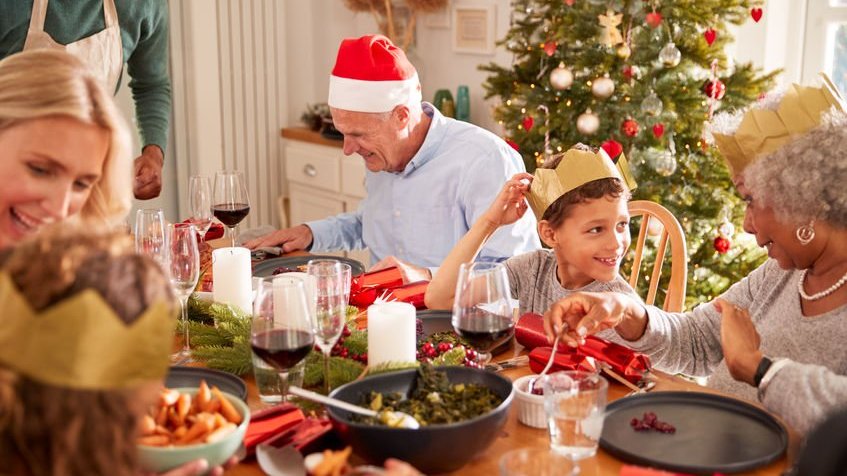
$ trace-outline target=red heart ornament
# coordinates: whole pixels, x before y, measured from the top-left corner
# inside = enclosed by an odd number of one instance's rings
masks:
[[[715,30],[712,28],[708,28],[704,33],[704,37],[708,45],[711,46],[714,42],[716,38],[717,34]]]
[[[759,22],[763,14],[763,10],[761,8],[755,7],[757,8],[752,8],[750,12],[751,16],[755,22]]]
[[[664,132],[664,125],[661,123],[657,123],[652,127],[652,131],[654,135],[656,138],[660,138],[663,136]]]
[[[601,144],[601,148],[608,154],[611,159],[616,159],[622,152],[623,148],[621,144],[613,139],[609,139]]]
[[[556,51],[557,47],[558,46],[556,42],[552,41],[549,41],[545,43],[543,48],[548,57],[553,55]]]
[[[662,15],[658,12],[653,12],[646,14],[646,22],[650,27],[655,29],[661,24],[662,20]]]
[[[530,116],[526,116],[528,117],[525,117],[522,123],[523,128],[527,131],[527,132],[531,130],[534,124],[534,119]]]

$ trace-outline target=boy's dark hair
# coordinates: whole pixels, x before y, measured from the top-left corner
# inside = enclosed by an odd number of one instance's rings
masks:
[[[630,197],[630,193],[619,178],[604,178],[588,182],[566,193],[553,202],[543,213],[542,220],[546,220],[552,228],[557,228],[569,217],[574,205],[587,202],[588,200],[608,197],[617,199],[625,195],[628,201]],[[551,158],[543,164],[542,168],[555,169],[565,154],[560,154]],[[579,143],[572,148],[585,151],[596,152],[596,150],[586,145]]]

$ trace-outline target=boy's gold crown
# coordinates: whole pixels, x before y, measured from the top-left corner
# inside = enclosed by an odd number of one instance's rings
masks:
[[[628,162],[623,153],[619,155],[616,164],[601,147],[597,152],[576,148],[572,148],[565,152],[555,169],[543,168],[536,169],[527,199],[538,221],[542,220],[543,214],[550,205],[563,195],[591,181],[607,178],[616,178],[622,181],[630,190],[634,189],[637,185],[630,171]]]
[[[794,84],[786,91],[776,110],[750,109],[745,113],[736,131],[730,134],[713,133],[715,144],[726,161],[732,174],[737,175],[758,158],[770,154],[800,135],[821,124],[823,115],[833,108],[845,112],[845,104],[838,90],[826,74],[822,73],[823,86],[818,88]]]
[[[8,273],[0,271],[0,315],[3,321],[0,327],[0,363],[34,380],[51,385],[88,390],[103,390],[128,387],[165,376],[168,368],[175,324],[175,310],[171,303],[159,302],[151,306],[133,324],[125,324],[97,291],[90,289],[77,293],[39,312],[34,311],[27,300],[19,291]]]

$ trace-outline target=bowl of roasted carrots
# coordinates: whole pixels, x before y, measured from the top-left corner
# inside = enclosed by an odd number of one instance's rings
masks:
[[[211,467],[223,464],[237,451],[243,440],[250,418],[249,407],[236,396],[221,391],[215,386],[209,387],[204,380],[198,388],[161,389],[158,401],[142,419],[138,444],[140,463],[145,470],[158,473],[172,469],[197,459],[206,459]]]

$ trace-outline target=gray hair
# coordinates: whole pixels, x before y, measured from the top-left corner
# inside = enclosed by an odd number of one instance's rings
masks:
[[[847,228],[847,161],[840,155],[847,152],[847,113],[834,111],[825,115],[821,125],[811,130],[767,156],[759,158],[743,171],[744,183],[754,197],[773,209],[778,219],[786,223],[801,224],[816,220],[822,220],[837,228]]]

